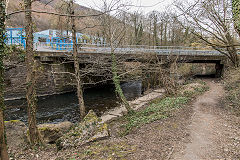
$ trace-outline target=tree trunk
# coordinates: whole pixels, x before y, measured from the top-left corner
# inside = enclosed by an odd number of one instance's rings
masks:
[[[166,47],[167,44],[167,40],[168,42],[167,37],[167,28],[168,30],[167,26],[168,26],[167,22],[165,22],[164,31],[164,44]]]
[[[164,31],[163,26],[163,22],[161,22],[160,29],[160,38],[161,36],[160,43],[161,47],[163,44],[163,29]]]
[[[120,99],[122,103],[126,109],[128,113],[131,113],[133,110],[130,106],[125,96],[124,95],[120,85],[119,75],[118,77],[117,73],[117,62],[115,54],[112,47],[111,46],[112,50],[111,48],[112,63],[112,67],[113,81],[115,86],[115,90]]]
[[[229,47],[227,47],[227,50],[229,54],[230,58],[230,59],[235,67],[238,67],[239,65],[239,59],[237,50],[235,46],[234,45],[234,39],[231,35],[228,29],[227,31],[227,28],[223,28],[226,30],[224,30],[226,35],[225,36],[227,41],[229,45]]]
[[[150,20],[149,29],[149,35],[148,33],[149,44],[147,45],[151,46],[151,40],[152,42],[151,37],[151,29],[152,25],[151,27],[151,22]]]
[[[154,21],[153,24],[153,32],[154,36],[153,34],[154,38],[154,45],[157,46],[159,45],[158,38],[157,27],[158,29],[157,22],[157,15],[154,15],[153,20]]]
[[[0,3],[0,160],[7,160],[9,159],[7,151],[7,147],[5,130],[4,121],[4,111],[5,107],[4,102],[4,68],[3,64],[4,52],[5,45],[4,43],[5,25],[5,14],[6,16],[5,9],[5,1],[2,0]]]
[[[80,113],[80,119],[83,119],[86,113],[85,112],[85,107],[83,98],[83,94],[82,83],[81,79],[79,63],[77,53],[77,40],[76,33],[75,18],[73,17],[71,17],[72,32],[73,48],[74,65],[75,71],[75,76],[77,85],[77,93],[79,105]],[[70,3],[71,16],[72,15],[74,15],[73,0],[71,0]]]
[[[1,102],[0,107],[1,107],[0,110],[0,160],[6,160],[10,159],[8,157],[6,137],[4,125],[4,106],[2,98],[2,93],[0,93],[1,98],[0,102],[1,100],[0,104]]]
[[[235,29],[239,35],[240,38],[240,1],[238,0],[232,0],[232,9],[234,24]]]
[[[37,102],[35,85],[36,83],[36,64],[34,59],[33,44],[33,40],[32,13],[30,12],[25,12],[25,19],[26,27],[25,25],[26,35],[26,58],[27,76],[26,81],[27,87],[26,96],[28,104],[28,116],[29,136],[31,145],[37,145],[41,143],[41,140],[39,132],[37,126],[36,118],[36,114]],[[32,0],[24,0],[25,8],[25,10],[31,10],[32,6]]]
[[[227,47],[227,52],[228,50],[229,56],[231,61],[234,66],[235,67],[239,67],[239,59],[237,51],[235,47],[233,46],[229,47]]]

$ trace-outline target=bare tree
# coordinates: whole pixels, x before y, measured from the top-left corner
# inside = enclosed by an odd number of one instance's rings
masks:
[[[158,33],[158,12],[156,11],[152,11],[149,16],[150,21],[152,21],[152,23],[151,23],[153,26],[152,30],[153,38],[153,44],[154,46],[158,46],[159,45],[159,41],[158,38],[159,40]]]
[[[77,45],[76,29],[75,22],[75,18],[73,17],[71,17],[72,34],[73,46],[73,52],[74,62],[75,76],[76,80],[77,92],[78,99],[80,112],[80,118],[83,119],[85,115],[85,107],[83,97],[83,93],[82,82],[80,72],[78,56]],[[74,12],[74,6],[73,0],[71,0],[70,3],[70,14],[72,15],[76,14]]]
[[[129,104],[121,88],[120,83],[120,78],[118,74],[117,61],[117,57],[115,51],[117,47],[119,47],[126,33],[125,34],[126,29],[125,18],[125,12],[121,10],[114,9],[115,11],[111,16],[109,13],[102,16],[102,22],[103,28],[107,42],[110,46],[111,51],[112,63],[112,79],[114,83],[115,87],[115,90],[121,101],[121,102],[127,110],[128,113],[132,111],[132,109]],[[120,1],[116,1],[112,4],[114,5],[108,5],[106,1],[104,2],[104,6],[103,11],[113,10],[113,8],[121,8],[121,6]]]
[[[237,54],[236,44],[234,33],[231,6],[231,0],[196,0],[193,5],[185,4],[180,2],[174,6],[181,12],[180,16],[193,30],[191,32],[208,45],[219,51],[219,52],[228,57],[235,67],[239,65],[239,60]],[[184,27],[183,21],[181,23]]]
[[[41,143],[41,140],[39,132],[37,126],[36,117],[37,101],[35,85],[36,85],[36,71],[37,73],[36,63],[34,58],[33,43],[33,27],[32,16],[32,12],[28,11],[26,11],[25,14],[25,18],[26,24],[25,28],[26,34],[26,58],[27,76],[26,81],[27,87],[26,96],[28,104],[28,121],[29,133],[30,143],[33,145],[37,145]],[[25,10],[30,10],[32,9],[32,0],[24,0],[25,8]]]
[[[132,16],[132,19],[134,27],[134,35],[135,45],[141,45],[143,38],[143,24],[141,16],[139,13],[135,12]]]
[[[9,159],[7,151],[7,147],[4,122],[4,111],[5,107],[4,102],[4,66],[3,62],[5,46],[4,40],[5,28],[5,18],[6,14],[5,9],[6,5],[5,0],[1,0],[0,5],[0,160],[7,160]]]

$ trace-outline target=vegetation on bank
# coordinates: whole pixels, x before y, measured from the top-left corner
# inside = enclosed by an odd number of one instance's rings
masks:
[[[187,104],[194,98],[198,95],[208,90],[208,87],[204,85],[206,84],[205,83],[201,81],[197,83],[190,83],[185,85],[181,87],[175,95],[169,95],[162,98],[159,98],[152,101],[148,106],[141,110],[137,111],[134,112],[123,117],[123,122],[121,128],[121,135],[126,135],[130,133],[133,129],[141,126],[148,123],[169,117],[171,114],[171,112],[186,105]]]
[[[224,77],[224,81],[226,93],[225,104],[226,109],[230,110],[232,113],[238,116],[240,116],[240,73],[240,68],[236,68],[232,69],[229,69],[226,73]]]
[[[15,61],[20,62],[24,62],[25,60],[26,55],[25,50],[24,50],[20,47],[16,45],[7,45],[9,46],[5,46],[4,51],[4,61],[6,62],[10,61],[8,62],[13,62]]]
[[[121,124],[118,127],[120,136],[124,136],[130,133],[135,129],[149,123],[166,118],[170,117],[174,111],[183,107],[187,105],[197,96],[203,93],[209,89],[203,81],[197,81],[191,82],[180,87],[175,95],[167,95],[161,98],[158,98],[152,101],[144,108],[137,111],[132,112],[110,123],[110,125],[116,125]],[[131,146],[126,142],[121,140],[117,143],[114,141],[108,140],[106,141],[102,141],[94,142],[86,146],[82,149],[74,150],[69,158],[70,160],[85,159],[124,159],[130,154],[134,153],[136,149],[136,146]]]

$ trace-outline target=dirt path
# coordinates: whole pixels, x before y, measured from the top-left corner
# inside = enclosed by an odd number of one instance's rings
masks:
[[[180,152],[173,154],[173,159],[180,160],[198,160],[219,159],[226,158],[224,151],[224,146],[227,146],[228,142],[228,137],[230,136],[227,129],[228,123],[223,117],[215,112],[218,112],[216,108],[219,108],[219,99],[224,96],[224,89],[220,84],[212,82],[210,80],[206,82],[210,88],[208,92],[197,98],[196,102],[193,105],[193,110],[194,112],[192,117],[192,121],[188,128],[191,142],[186,144]]]

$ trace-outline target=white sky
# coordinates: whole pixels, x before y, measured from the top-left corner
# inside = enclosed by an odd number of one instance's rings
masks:
[[[142,11],[146,13],[154,10],[159,11],[163,11],[167,6],[172,4],[174,0],[124,0],[131,3],[130,4],[137,6],[153,6],[151,7],[140,7],[142,8],[135,7],[131,7],[131,11],[139,10],[139,8],[141,12]],[[84,6],[96,9],[102,6],[102,4],[103,4],[101,0],[76,0],[77,3]]]

